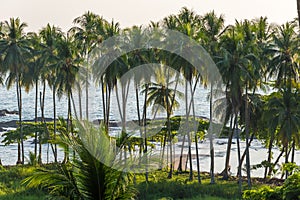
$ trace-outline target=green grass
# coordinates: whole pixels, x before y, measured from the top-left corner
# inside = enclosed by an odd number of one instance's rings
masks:
[[[197,199],[238,199],[238,186],[236,181],[223,181],[216,178],[216,184],[211,185],[209,182],[210,181],[208,175],[203,175],[201,184],[197,183],[196,174],[194,174],[194,181],[188,181],[188,173],[184,173],[179,175],[174,175],[172,179],[167,179],[167,171],[156,171],[149,174],[149,181],[150,182],[146,183],[144,175],[140,175],[136,177],[137,182],[136,186],[139,192],[138,199],[152,199],[188,199],[192,200]]]
[[[165,169],[161,171],[157,171],[149,173],[149,183],[145,182],[145,174],[136,175],[135,179],[136,181],[135,186],[138,192],[137,200],[173,200],[177,199],[194,200],[204,199],[205,200],[215,200],[238,199],[238,185],[236,180],[226,181],[221,180],[220,177],[216,177],[216,184],[211,185],[208,174],[202,174],[201,176],[202,184],[197,183],[196,172],[194,175],[194,181],[188,181],[189,173],[174,174],[172,179],[167,179],[168,173]],[[36,168],[31,166],[15,166],[7,168],[0,167],[0,200],[8,200],[12,199],[23,200],[35,200],[46,199],[48,194],[43,189],[30,189],[21,184],[21,181],[26,177],[32,174]],[[261,187],[259,185],[255,185],[253,189]],[[47,166],[47,168],[51,168],[51,166]]]
[[[37,189],[29,189],[22,185],[21,182],[24,178],[30,175],[34,172],[35,167],[23,166],[17,166],[19,167],[14,166],[14,167],[5,168],[1,167],[0,170],[0,200],[8,200],[12,199],[17,200],[36,200],[45,199],[47,194],[41,190]]]

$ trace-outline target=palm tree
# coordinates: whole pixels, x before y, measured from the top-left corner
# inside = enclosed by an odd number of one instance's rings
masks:
[[[228,33],[222,37],[222,41],[223,55],[221,61],[219,62],[220,70],[226,85],[227,92],[230,96],[229,95],[230,102],[232,105],[232,113],[234,117],[234,124],[233,128],[236,132],[238,152],[238,166],[240,166],[238,169],[239,183],[240,193],[241,191],[241,160],[239,140],[238,125],[238,115],[242,113],[240,111],[242,103],[242,94],[245,87],[246,93],[246,99],[248,99],[248,89],[254,84],[249,84],[256,81],[253,80],[253,73],[257,75],[256,67],[257,59],[254,53],[254,39],[250,25],[249,21],[245,20],[244,22],[236,22],[235,27],[231,27],[227,29]],[[250,161],[248,149],[250,147],[248,146],[249,134],[248,101],[246,100],[245,112],[246,118],[246,160],[247,170],[248,184],[251,188],[250,167]],[[224,178],[227,179],[228,177],[228,167],[230,155],[231,143],[233,132],[232,130],[228,142],[226,161],[225,164],[225,168],[223,172]],[[232,75],[226,74],[228,73]]]
[[[201,36],[205,38],[201,41],[204,43],[204,47],[206,47],[206,49],[215,61],[217,60],[218,50],[218,43],[220,35],[222,32],[224,25],[224,18],[221,14],[218,18],[213,10],[212,12],[205,14],[202,20],[203,26],[202,24],[204,36]],[[213,137],[213,133],[211,132],[209,133],[210,147],[210,155],[211,159],[210,174],[211,178],[210,183],[213,184],[215,183],[214,174],[214,154]],[[215,83],[210,83],[210,119],[209,121],[211,125],[213,122],[213,104],[212,100],[213,94],[213,87]]]
[[[160,68],[160,70],[156,72],[160,74],[156,77],[160,77],[163,79],[160,79],[158,83],[150,83],[147,88],[146,88],[141,92],[144,93],[147,91],[147,97],[148,97],[146,102],[148,106],[152,105],[152,111],[153,113],[165,111],[167,116],[167,131],[164,136],[163,140],[162,161],[163,163],[164,156],[164,152],[167,139],[169,139],[170,145],[170,151],[172,146],[171,141],[172,139],[170,123],[170,118],[174,110],[179,107],[179,103],[175,98],[175,96],[182,97],[182,93],[174,89],[169,88],[173,82],[170,82],[170,77],[172,73],[169,68],[164,70]],[[170,152],[170,156],[171,162],[170,171],[168,177],[169,178],[173,177],[172,176],[172,170],[173,166],[172,161],[172,151],[171,151]]]
[[[198,31],[198,27],[200,27],[200,16],[197,15],[192,11],[184,7],[177,16],[173,15],[167,16],[169,17],[164,18],[164,25],[169,29],[175,30],[180,32],[184,34],[191,39],[198,40],[199,35]],[[186,81],[185,93],[186,99],[185,98],[186,108],[186,124],[188,124],[188,119],[190,108],[187,97],[188,89],[188,83],[189,83],[191,94],[191,100],[190,104],[193,108],[194,112],[194,106],[193,95],[200,76],[196,72],[195,68],[188,63],[184,60],[173,56],[172,59],[176,62],[172,62],[172,67],[176,70],[180,71],[181,69]],[[190,180],[193,180],[192,168],[191,143],[190,134],[187,129],[187,133],[189,150],[188,156],[189,154],[190,168]],[[201,183],[200,174],[200,165],[198,151],[197,134],[195,134],[195,138],[196,152],[197,162],[198,182]],[[178,169],[181,170],[182,160],[182,156],[181,154]],[[189,51],[189,49],[183,47],[183,49],[177,49],[180,51]],[[195,84],[193,87],[192,82],[195,77]],[[185,142],[185,134],[184,136],[183,143]],[[194,120],[195,122],[195,115],[193,115]],[[181,151],[183,154],[183,149]],[[170,65],[169,63],[166,64]]]
[[[35,87],[35,123],[37,123],[38,117],[38,93],[39,95],[38,88],[38,84],[40,79],[42,63],[41,62],[41,43],[39,35],[35,33],[28,33],[28,38],[31,44],[32,55],[32,59],[28,60],[29,73],[27,73],[29,78],[29,81],[27,85],[34,85]],[[38,132],[35,132],[35,138],[34,136],[35,141],[34,152],[35,157],[37,157]]]
[[[82,57],[86,62],[85,70],[84,70],[82,75],[86,77],[85,78],[81,78],[81,82],[85,85],[86,99],[86,119],[88,120],[89,117],[88,112],[89,108],[88,107],[88,97],[89,99],[88,91],[90,75],[89,62],[89,53],[103,40],[104,30],[104,24],[107,23],[104,19],[97,15],[91,12],[87,12],[81,16],[74,19],[73,22],[76,25],[68,31],[70,32],[68,33],[72,33],[78,42],[80,54]],[[80,108],[80,113],[82,113],[81,110],[81,103],[79,104]],[[79,93],[81,93],[81,90],[79,90]],[[82,117],[80,114],[80,118]]]
[[[280,129],[284,134],[282,140],[286,152],[286,158],[285,162],[288,163],[288,147],[289,143],[292,138],[294,133],[297,132],[297,127],[292,126],[293,112],[294,107],[293,104],[294,99],[293,96],[296,93],[294,85],[299,78],[299,65],[297,60],[297,56],[299,51],[299,39],[295,30],[296,26],[295,20],[294,22],[289,22],[277,28],[277,32],[273,35],[274,45],[271,49],[274,55],[272,58],[271,63],[268,69],[269,75],[276,78],[275,83],[275,88],[282,92],[282,96],[284,108],[286,114],[286,118],[283,118],[280,124]],[[286,179],[289,173],[286,172]]]
[[[231,144],[232,144],[233,132],[237,125],[238,112],[240,108],[241,98],[242,94],[241,81],[242,83],[241,77],[241,73],[239,65],[240,60],[239,59],[240,54],[242,49],[238,49],[239,45],[238,39],[236,38],[235,27],[230,27],[226,29],[226,34],[222,35],[221,40],[221,52],[220,61],[217,63],[225,85],[226,87],[226,93],[229,104],[231,104],[227,107],[233,109],[229,111],[231,116],[231,122],[234,121],[234,125],[230,124],[231,125],[230,130],[233,130],[229,134],[225,164],[225,167],[222,173],[224,179],[228,179],[229,175],[228,174],[230,156]]]
[[[27,25],[26,23],[22,23],[19,18],[12,18],[8,21],[5,21],[3,28],[5,30],[5,34],[2,39],[0,45],[0,52],[3,56],[3,67],[10,73],[6,80],[7,86],[9,89],[14,82],[16,86],[18,108],[19,114],[19,123],[21,143],[22,144],[18,143],[18,159],[17,164],[24,164],[24,149],[22,127],[22,89],[21,91],[23,75],[27,71],[26,60],[25,60],[29,55],[29,50],[28,41],[25,37],[24,29]]]
[[[41,76],[42,74],[44,78],[44,84],[46,80],[52,91],[53,110],[54,132],[54,139],[56,136],[56,126],[57,128],[56,119],[56,102],[57,84],[56,80],[57,72],[57,67],[55,63],[58,55],[57,54],[57,49],[58,41],[62,38],[63,34],[60,29],[60,28],[47,24],[40,32],[39,34],[41,38],[41,45],[43,46],[42,51],[42,62],[44,66]],[[56,163],[57,161],[57,145],[54,145],[54,157]]]
[[[298,92],[294,93],[290,93],[286,90],[282,90],[273,94],[268,103],[268,108],[270,108],[269,112],[272,116],[269,120],[270,127],[275,127],[271,130],[275,131],[277,129],[277,133],[275,138],[277,139],[277,143],[282,144],[285,151],[285,162],[288,163],[288,158],[289,158],[288,154],[289,144],[294,140],[298,140],[298,136],[299,128],[298,121],[300,117],[299,113]],[[288,174],[286,171],[286,177]]]
[[[68,108],[67,117],[67,125],[68,123],[67,130],[73,134],[72,117],[71,101],[73,88],[76,81],[76,77],[79,71],[79,67],[82,63],[80,58],[77,54],[78,52],[75,45],[73,37],[63,36],[57,41],[57,57],[53,64],[56,68],[56,84],[58,96],[60,97],[64,94],[66,94],[68,103],[67,108]],[[64,161],[68,161],[68,158],[66,154]]]
[[[110,109],[111,93],[113,90],[117,81],[115,68],[109,67],[103,71],[102,64],[104,63],[99,63],[97,62],[93,65],[92,70],[94,77],[95,83],[100,85],[101,87],[102,104],[103,110],[103,117],[104,123],[108,129],[109,123],[110,114]],[[120,27],[119,23],[115,23],[113,20],[111,23],[105,22],[104,25],[104,29],[103,40],[119,35],[120,31]],[[105,57],[106,55],[109,59],[110,53],[111,52],[101,52],[107,54],[103,55],[102,55],[100,60],[105,63]],[[101,33],[102,32],[102,28],[100,28],[99,32]]]

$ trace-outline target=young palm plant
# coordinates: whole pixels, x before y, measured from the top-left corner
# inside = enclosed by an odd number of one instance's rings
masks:
[[[60,138],[55,141],[64,146],[68,146],[70,150],[74,151],[76,156],[67,163],[63,164],[57,164],[55,168],[50,170],[46,169],[40,169],[31,176],[23,180],[23,183],[28,187],[38,187],[40,186],[47,189],[52,197],[58,197],[64,199],[133,199],[136,193],[136,191],[130,185],[131,178],[130,174],[116,170],[116,153],[109,142],[110,140],[105,128],[105,126],[100,125],[100,129],[95,128],[94,126],[87,122],[83,122],[83,124],[76,124],[78,134],[73,136],[69,135],[66,128],[60,130]],[[62,119],[58,121],[66,126],[66,122]]]

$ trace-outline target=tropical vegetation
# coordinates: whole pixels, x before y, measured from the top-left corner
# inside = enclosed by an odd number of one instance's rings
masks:
[[[294,153],[300,148],[300,89],[299,85],[300,55],[299,27],[296,19],[281,25],[270,24],[265,17],[240,21],[236,20],[235,24],[225,26],[224,16],[219,16],[213,11],[203,15],[199,15],[185,7],[177,14],[170,15],[157,22],[152,22],[146,27],[135,26],[123,29],[114,21],[108,21],[96,14],[88,12],[74,19],[74,27],[65,33],[58,27],[48,24],[38,32],[25,33],[26,24],[16,17],[0,23],[0,83],[10,90],[13,85],[16,90],[18,116],[17,129],[5,132],[3,144],[17,143],[17,164],[25,165],[25,156],[24,141],[34,137],[34,150],[31,154],[30,164],[43,165],[42,156],[42,144],[50,144],[55,165],[50,168],[37,168],[36,172],[22,181],[29,188],[41,188],[52,196],[67,199],[128,199],[137,198],[146,199],[143,189],[136,190],[134,183],[141,177],[131,167],[146,175],[143,187],[155,187],[151,176],[151,166],[159,163],[157,170],[168,170],[167,179],[173,179],[176,173],[183,173],[183,153],[186,142],[189,167],[188,180],[175,183],[181,186],[187,184],[191,187],[196,187],[192,179],[197,178],[197,184],[205,184],[201,173],[198,146],[199,140],[208,137],[210,141],[210,184],[220,183],[215,179],[213,139],[220,134],[213,127],[222,126],[222,134],[228,138],[227,150],[223,171],[219,173],[224,181],[232,179],[229,169],[230,155],[233,142],[236,139],[238,159],[238,187],[233,195],[222,197],[253,199],[263,193],[266,199],[273,198],[294,199],[299,198],[299,172]],[[285,181],[280,188],[262,188],[257,191],[251,190],[253,184],[250,170],[265,167],[264,180],[268,180],[280,171]],[[197,88],[204,88],[209,92],[210,118],[204,119],[197,116],[194,95]],[[97,87],[101,97],[100,123],[96,126],[92,125],[89,104],[89,87]],[[203,55],[193,55],[193,47],[181,43],[174,52],[166,50],[171,46],[177,45],[180,40],[169,43],[168,39],[175,31],[204,48],[209,55],[204,60]],[[35,121],[31,123],[23,122],[22,93],[35,89],[35,102],[31,102],[35,107]],[[251,155],[249,149],[254,138],[260,140],[268,150],[268,155],[260,165],[251,165]],[[130,124],[127,119],[128,94],[135,94],[137,119],[135,125]],[[119,135],[111,135],[110,131],[112,106],[117,107],[120,117],[121,130]],[[45,118],[45,97],[51,95],[53,103],[53,121],[47,122]],[[57,117],[56,104],[63,97],[67,99],[66,107],[67,111],[66,119]],[[206,59],[214,61],[222,80],[214,80]],[[174,144],[177,140],[183,143],[176,170]],[[193,65],[193,61],[187,60],[179,53],[188,53],[194,56],[194,61],[200,58],[201,63],[197,66]],[[150,149],[154,148],[156,141],[161,146],[158,158],[153,159]],[[195,177],[193,166],[192,143],[195,143],[197,173]],[[174,112],[180,106],[184,107],[186,112],[181,116],[175,116]],[[58,163],[58,147],[64,150],[64,156],[62,163]],[[277,148],[282,152],[277,159],[273,158],[273,148]],[[245,140],[246,147],[243,153],[240,145],[241,139]],[[158,119],[150,120],[149,108],[152,116],[165,116]],[[282,155],[286,159],[284,164],[277,163]],[[243,193],[245,179],[249,190]],[[110,39],[118,43],[111,47]],[[46,87],[51,89],[51,94],[46,94]],[[163,45],[161,49],[155,48],[158,43]],[[112,105],[112,100],[115,96],[117,104]],[[184,88],[183,92],[179,92],[179,87]],[[42,112],[39,119],[38,108]],[[139,134],[132,133],[134,128]],[[85,96],[85,108],[82,106]],[[241,173],[246,170],[246,177]]]

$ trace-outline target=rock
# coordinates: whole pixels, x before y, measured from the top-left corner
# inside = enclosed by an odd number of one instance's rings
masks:
[[[4,110],[0,110],[0,116],[6,116],[8,114],[18,115],[18,111],[10,111],[6,109],[2,109]]]

